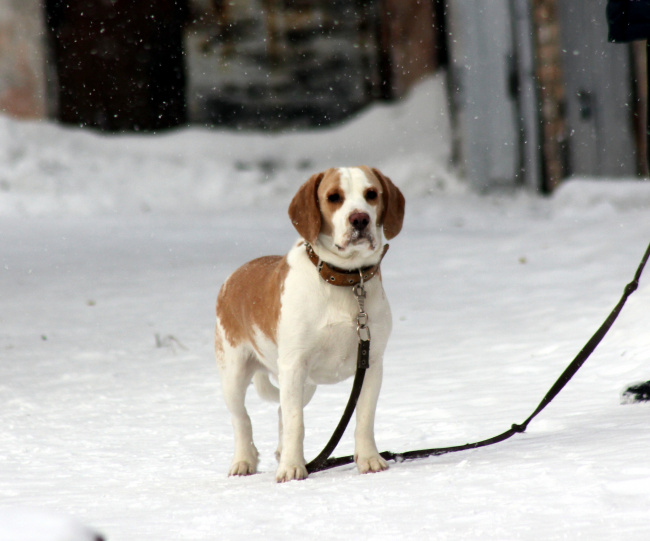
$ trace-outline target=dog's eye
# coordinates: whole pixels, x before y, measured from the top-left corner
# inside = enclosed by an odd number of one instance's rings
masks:
[[[366,192],[366,196],[365,196],[367,201],[371,201],[376,199],[378,195],[376,191],[374,190],[369,190]]]
[[[341,197],[340,194],[336,193],[331,193],[333,194],[328,195],[327,200],[331,203],[337,203],[341,201]]]

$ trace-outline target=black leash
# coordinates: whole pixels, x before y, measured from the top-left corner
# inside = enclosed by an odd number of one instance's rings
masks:
[[[308,473],[325,470],[340,464],[328,465],[330,461],[339,459],[329,459],[331,454],[338,444],[349,422],[354,411],[361,392],[366,371],[369,367],[370,347],[370,332],[367,326],[368,316],[365,310],[365,303],[366,295],[363,275],[360,271],[361,281],[353,287],[353,293],[359,305],[359,311],[357,315],[357,332],[359,339],[356,372],[350,396],[342,417],[329,441],[319,455],[306,466]],[[343,457],[351,460],[345,463],[353,462],[353,457]]]
[[[504,441],[519,433],[523,433],[534,418],[545,409],[548,404],[555,398],[587,360],[608,332],[622,310],[628,298],[637,288],[644,268],[650,256],[650,243],[638,267],[633,280],[625,288],[622,296],[618,303],[601,326],[585,345],[556,381],[530,416],[522,424],[514,424],[505,432],[487,439],[472,443],[449,447],[425,449],[396,453],[389,451],[379,453],[384,459],[398,462],[461,451],[474,449],[491,445]],[[309,473],[321,471],[355,462],[352,455],[335,458],[328,458],[339,442],[348,424],[357,403],[368,363],[370,337],[368,332],[366,345],[360,336],[360,341],[356,373],[350,397],[342,418],[335,430],[330,440],[321,453],[306,466]],[[366,356],[364,361],[362,351],[364,347]]]

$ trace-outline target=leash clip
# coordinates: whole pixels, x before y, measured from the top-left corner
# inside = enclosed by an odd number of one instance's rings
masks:
[[[364,286],[363,276],[361,274],[361,282],[353,287],[353,293],[357,301],[359,307],[359,311],[357,315],[357,332],[360,342],[370,342],[370,330],[367,325],[369,320],[368,315],[365,311],[365,306],[366,292]]]
[[[370,330],[366,325],[362,325],[358,324],[357,327],[357,333],[360,341],[363,342],[369,342],[371,338],[370,334]]]

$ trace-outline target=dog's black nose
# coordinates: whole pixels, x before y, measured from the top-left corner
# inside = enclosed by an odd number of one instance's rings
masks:
[[[350,224],[358,231],[363,231],[368,225],[370,221],[370,216],[366,213],[358,212],[350,215],[349,220]]]

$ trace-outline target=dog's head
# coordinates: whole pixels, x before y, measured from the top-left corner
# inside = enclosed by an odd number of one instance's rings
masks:
[[[290,204],[289,213],[292,223],[302,237],[316,248],[323,248],[334,255],[334,263],[352,268],[376,259],[382,252],[382,231],[387,240],[394,237],[401,231],[404,215],[405,203],[403,195],[390,179],[377,170],[363,166],[350,168],[333,168],[314,175],[300,188]]]

